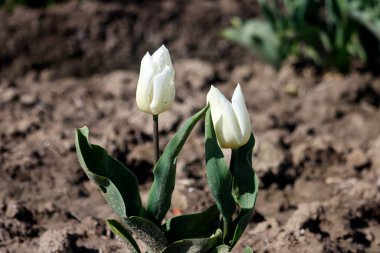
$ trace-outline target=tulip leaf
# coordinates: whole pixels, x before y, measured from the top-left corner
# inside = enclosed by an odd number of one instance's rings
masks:
[[[187,120],[179,130],[172,138],[166,147],[162,155],[156,165],[153,171],[154,175],[154,180],[149,193],[147,205],[147,212],[155,218],[157,223],[161,222],[169,209],[171,204],[171,199],[175,184],[176,164],[178,155],[192,130],[197,122],[202,118],[207,110],[208,106],[207,106]]]
[[[87,127],[83,127],[76,130],[75,142],[78,159],[82,168],[90,179],[96,183],[102,191],[103,195],[108,203],[120,217],[125,217],[134,215],[138,216],[142,216],[145,210],[143,209],[139,192],[137,178],[132,172],[119,161],[107,154],[107,153],[102,147],[90,143],[88,139],[89,134],[89,130]]]
[[[206,170],[209,187],[219,209],[223,217],[230,219],[235,211],[235,204],[234,199],[231,192],[232,186],[232,176],[230,172],[224,157],[223,153],[220,148],[218,144],[216,135],[213,124],[210,110],[206,113],[205,128],[205,134],[206,142],[205,140]]]
[[[162,251],[162,253],[204,253],[208,252],[219,244],[220,244],[222,240],[221,236],[221,232],[219,229],[218,232],[213,236],[208,238],[186,239],[175,242],[171,244]]]
[[[251,219],[253,214],[253,209],[251,210],[242,210],[238,217],[234,221],[235,228],[233,237],[230,243],[231,247],[233,247],[238,241],[243,234]]]
[[[141,253],[141,252],[136,242],[127,229],[117,221],[112,219],[108,219],[110,220],[107,220],[107,223],[113,233],[116,235],[123,241],[127,244],[128,249],[132,251],[134,253]]]
[[[231,163],[230,168],[233,178],[233,190],[234,196],[237,202],[241,208],[246,209],[250,209],[254,207],[256,200],[258,189],[258,185],[257,178],[255,172],[252,167],[252,150],[255,143],[255,139],[252,133],[249,141],[244,145],[236,149],[232,150]]]
[[[179,216],[174,217],[169,220],[165,223],[166,235],[169,241],[169,242],[173,242],[188,238],[201,238],[208,237],[214,233],[217,229],[219,225],[220,221],[219,215],[220,215],[219,211],[216,205],[213,205],[205,211],[200,213],[190,214]]]
[[[231,172],[233,176],[233,193],[236,201],[240,207],[241,211],[239,215],[234,222],[235,226],[235,230],[234,235],[232,241],[232,247],[238,241],[245,230],[253,214],[253,210],[255,205],[258,189],[259,183],[258,178],[252,167],[252,150],[254,146],[255,142],[254,136],[252,134],[248,142],[244,145],[232,151],[231,162]]]
[[[124,221],[136,234],[153,252],[159,252],[164,249],[167,244],[167,240],[164,234],[159,227],[150,221],[141,217],[133,216],[132,217],[124,218]]]
[[[231,246],[233,247],[238,241],[243,234],[251,219],[252,219],[253,213],[253,209],[249,210],[245,209],[246,210],[242,210],[239,215],[234,222],[235,228],[233,238],[231,241]]]
[[[241,211],[239,215],[235,220],[234,222],[235,230],[233,238],[231,242],[232,247],[234,245],[235,245],[240,238],[244,232],[250,221],[253,215],[254,210],[253,206],[251,209],[241,209]],[[258,179],[256,175],[255,176],[255,184],[259,185],[258,184]]]

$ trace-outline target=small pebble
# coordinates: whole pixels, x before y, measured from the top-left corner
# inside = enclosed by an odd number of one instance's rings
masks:
[[[30,106],[35,104],[37,100],[37,96],[34,94],[25,94],[21,96],[20,101],[22,105]]]
[[[12,88],[8,88],[3,91],[1,95],[0,102],[5,103],[9,102],[13,100],[17,97],[17,93],[16,89]]]

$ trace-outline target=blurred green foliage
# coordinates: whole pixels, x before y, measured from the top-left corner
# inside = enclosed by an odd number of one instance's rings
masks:
[[[254,55],[277,67],[289,56],[295,56],[312,62],[323,69],[332,68],[343,71],[348,70],[350,65],[353,61],[360,61],[370,68],[380,67],[380,0],[285,0],[281,1],[269,0],[259,0],[263,19],[251,19],[243,21],[238,18],[232,19],[232,26],[224,30],[222,34],[225,38],[248,47]]]

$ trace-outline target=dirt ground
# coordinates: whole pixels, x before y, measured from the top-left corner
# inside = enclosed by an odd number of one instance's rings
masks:
[[[43,9],[17,8],[13,13],[0,9],[0,172],[0,253],[127,252],[123,245],[111,234],[104,221],[113,215],[97,189],[87,178],[77,162],[74,144],[74,128],[86,125],[90,127],[91,141],[101,145],[135,172],[139,180],[144,200],[151,184],[152,153],[151,118],[137,109],[134,99],[140,61],[147,49],[151,52],[163,43],[169,48],[176,71],[176,101],[171,110],[160,115],[161,148],[185,119],[204,106],[209,85],[214,84],[230,97],[237,82],[241,83],[252,120],[256,141],[253,163],[261,182],[255,216],[234,252],[241,252],[245,245],[251,245],[257,252],[380,252],[380,78],[368,73],[352,72],[345,76],[335,73],[317,73],[311,68],[297,68],[289,61],[277,72],[252,58],[244,49],[230,44],[218,36],[232,16],[249,17],[258,14],[256,1],[200,1],[192,0],[184,2],[179,0],[124,4],[87,1],[80,3],[72,1]],[[213,202],[206,182],[202,129],[200,125],[190,137],[178,160],[176,188],[173,197],[173,207],[187,213],[203,210]]]

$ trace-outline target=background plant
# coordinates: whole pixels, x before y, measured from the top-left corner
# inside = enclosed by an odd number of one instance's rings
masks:
[[[380,2],[376,0],[363,1],[359,0],[285,0],[281,1],[265,0],[259,0],[262,15],[262,19],[251,19],[243,21],[238,18],[232,19],[232,27],[225,29],[222,33],[225,38],[243,45],[250,49],[254,55],[275,66],[279,67],[283,60],[292,55],[312,62],[322,68],[334,68],[345,72],[353,61],[359,61],[374,69],[380,65]]]

